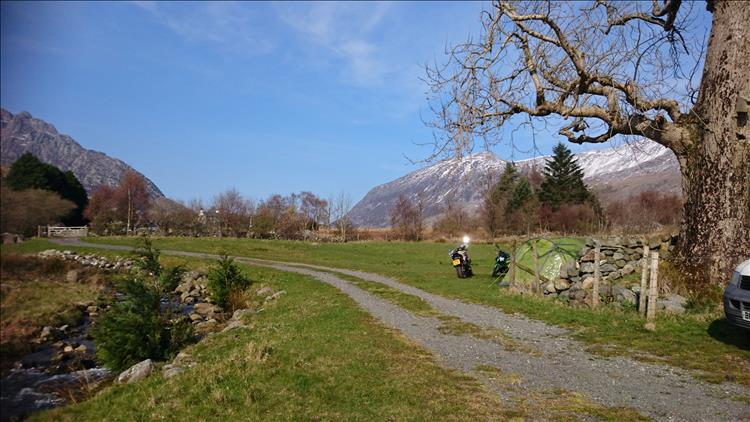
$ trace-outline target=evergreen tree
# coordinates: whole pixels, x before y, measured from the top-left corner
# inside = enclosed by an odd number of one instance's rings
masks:
[[[546,163],[543,173],[545,179],[542,183],[539,194],[539,199],[542,204],[546,204],[556,211],[561,205],[568,204],[580,204],[585,202],[590,196],[587,186],[583,183],[583,171],[575,159],[571,151],[564,144],[560,143],[553,148],[553,157]]]
[[[21,191],[29,189],[41,189],[57,193],[61,198],[71,200],[77,207],[62,221],[68,225],[79,225],[84,223],[83,211],[88,203],[88,199],[85,189],[72,172],[63,172],[56,167],[41,161],[31,153],[25,153],[11,165],[6,180],[10,188],[16,191]]]
[[[520,176],[518,171],[514,164],[510,162],[507,162],[503,173],[500,179],[493,188],[491,193],[493,202],[497,204],[508,198],[511,193],[518,182]]]
[[[518,182],[514,187],[506,206],[505,211],[506,215],[510,214],[519,209],[533,197],[533,193],[528,178],[521,176]]]

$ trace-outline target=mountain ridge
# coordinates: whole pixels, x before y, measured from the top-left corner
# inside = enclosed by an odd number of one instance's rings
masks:
[[[411,172],[399,178],[372,188],[350,211],[349,217],[355,225],[362,227],[387,227],[389,223],[389,210],[402,193],[416,202],[421,195],[425,207],[425,216],[428,222],[438,217],[449,201],[453,201],[470,213],[476,212],[482,201],[482,192],[500,176],[507,162],[491,152],[484,152],[460,158],[451,158]],[[677,159],[670,150],[656,143],[646,140],[629,143],[618,147],[575,154],[576,158],[584,171],[584,180],[604,204],[647,190],[657,190],[664,193],[681,194]],[[541,170],[549,157],[543,156],[514,162],[522,172],[536,167]]]
[[[109,156],[102,152],[84,148],[70,136],[58,132],[54,125],[41,119],[35,118],[29,113],[24,111],[14,114],[0,107],[0,165],[9,166],[23,154],[29,151],[41,160],[57,167],[64,171],[72,171],[82,184],[89,195],[101,185],[116,186],[126,171],[132,170],[144,177],[149,196],[153,198],[165,197],[163,193],[154,182],[123,161]]]

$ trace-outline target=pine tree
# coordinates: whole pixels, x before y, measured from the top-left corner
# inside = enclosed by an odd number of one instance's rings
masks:
[[[561,205],[570,204],[580,204],[585,202],[589,198],[590,194],[587,187],[583,181],[583,171],[575,159],[571,151],[564,144],[560,143],[553,148],[553,155],[550,160],[546,163],[543,173],[545,179],[542,183],[539,195],[539,199],[541,203],[547,205],[556,211]]]
[[[515,186],[506,205],[505,211],[506,215],[510,214],[519,209],[533,197],[533,193],[528,178],[521,176],[518,182]]]

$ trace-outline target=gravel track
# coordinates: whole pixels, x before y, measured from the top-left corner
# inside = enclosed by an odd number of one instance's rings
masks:
[[[584,344],[571,338],[567,330],[517,315],[507,314],[496,308],[446,298],[377,274],[313,265],[235,257],[240,262],[308,275],[333,286],[348,295],[367,311],[388,326],[398,330],[406,336],[437,355],[445,366],[477,375],[475,369],[479,365],[493,366],[505,373],[519,374],[524,380],[523,387],[547,391],[556,388],[583,393],[588,400],[610,407],[629,407],[657,420],[691,421],[744,420],[750,421],[750,405],[731,398],[750,397],[750,388],[730,383],[712,384],[695,379],[688,371],[665,365],[645,363],[622,357],[603,357],[586,352]],[[439,319],[417,315],[369,293],[334,275],[320,270],[332,271],[383,284],[424,300],[439,312],[480,326],[501,329],[517,341],[541,352],[532,354],[521,351],[508,351],[494,342],[469,336],[458,336],[441,333],[438,329],[442,323]],[[67,245],[131,251],[131,247],[88,243],[69,240],[59,242]],[[212,254],[162,250],[165,254],[214,259],[219,256]],[[502,396],[502,392],[485,377],[479,376],[480,380]]]

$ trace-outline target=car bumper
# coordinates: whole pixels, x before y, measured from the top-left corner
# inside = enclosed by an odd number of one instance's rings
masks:
[[[733,324],[744,328],[750,330],[750,321],[744,320],[742,317],[742,311],[750,311],[750,290],[744,290],[730,284],[725,290],[723,299],[724,303],[725,314],[728,321]]]

